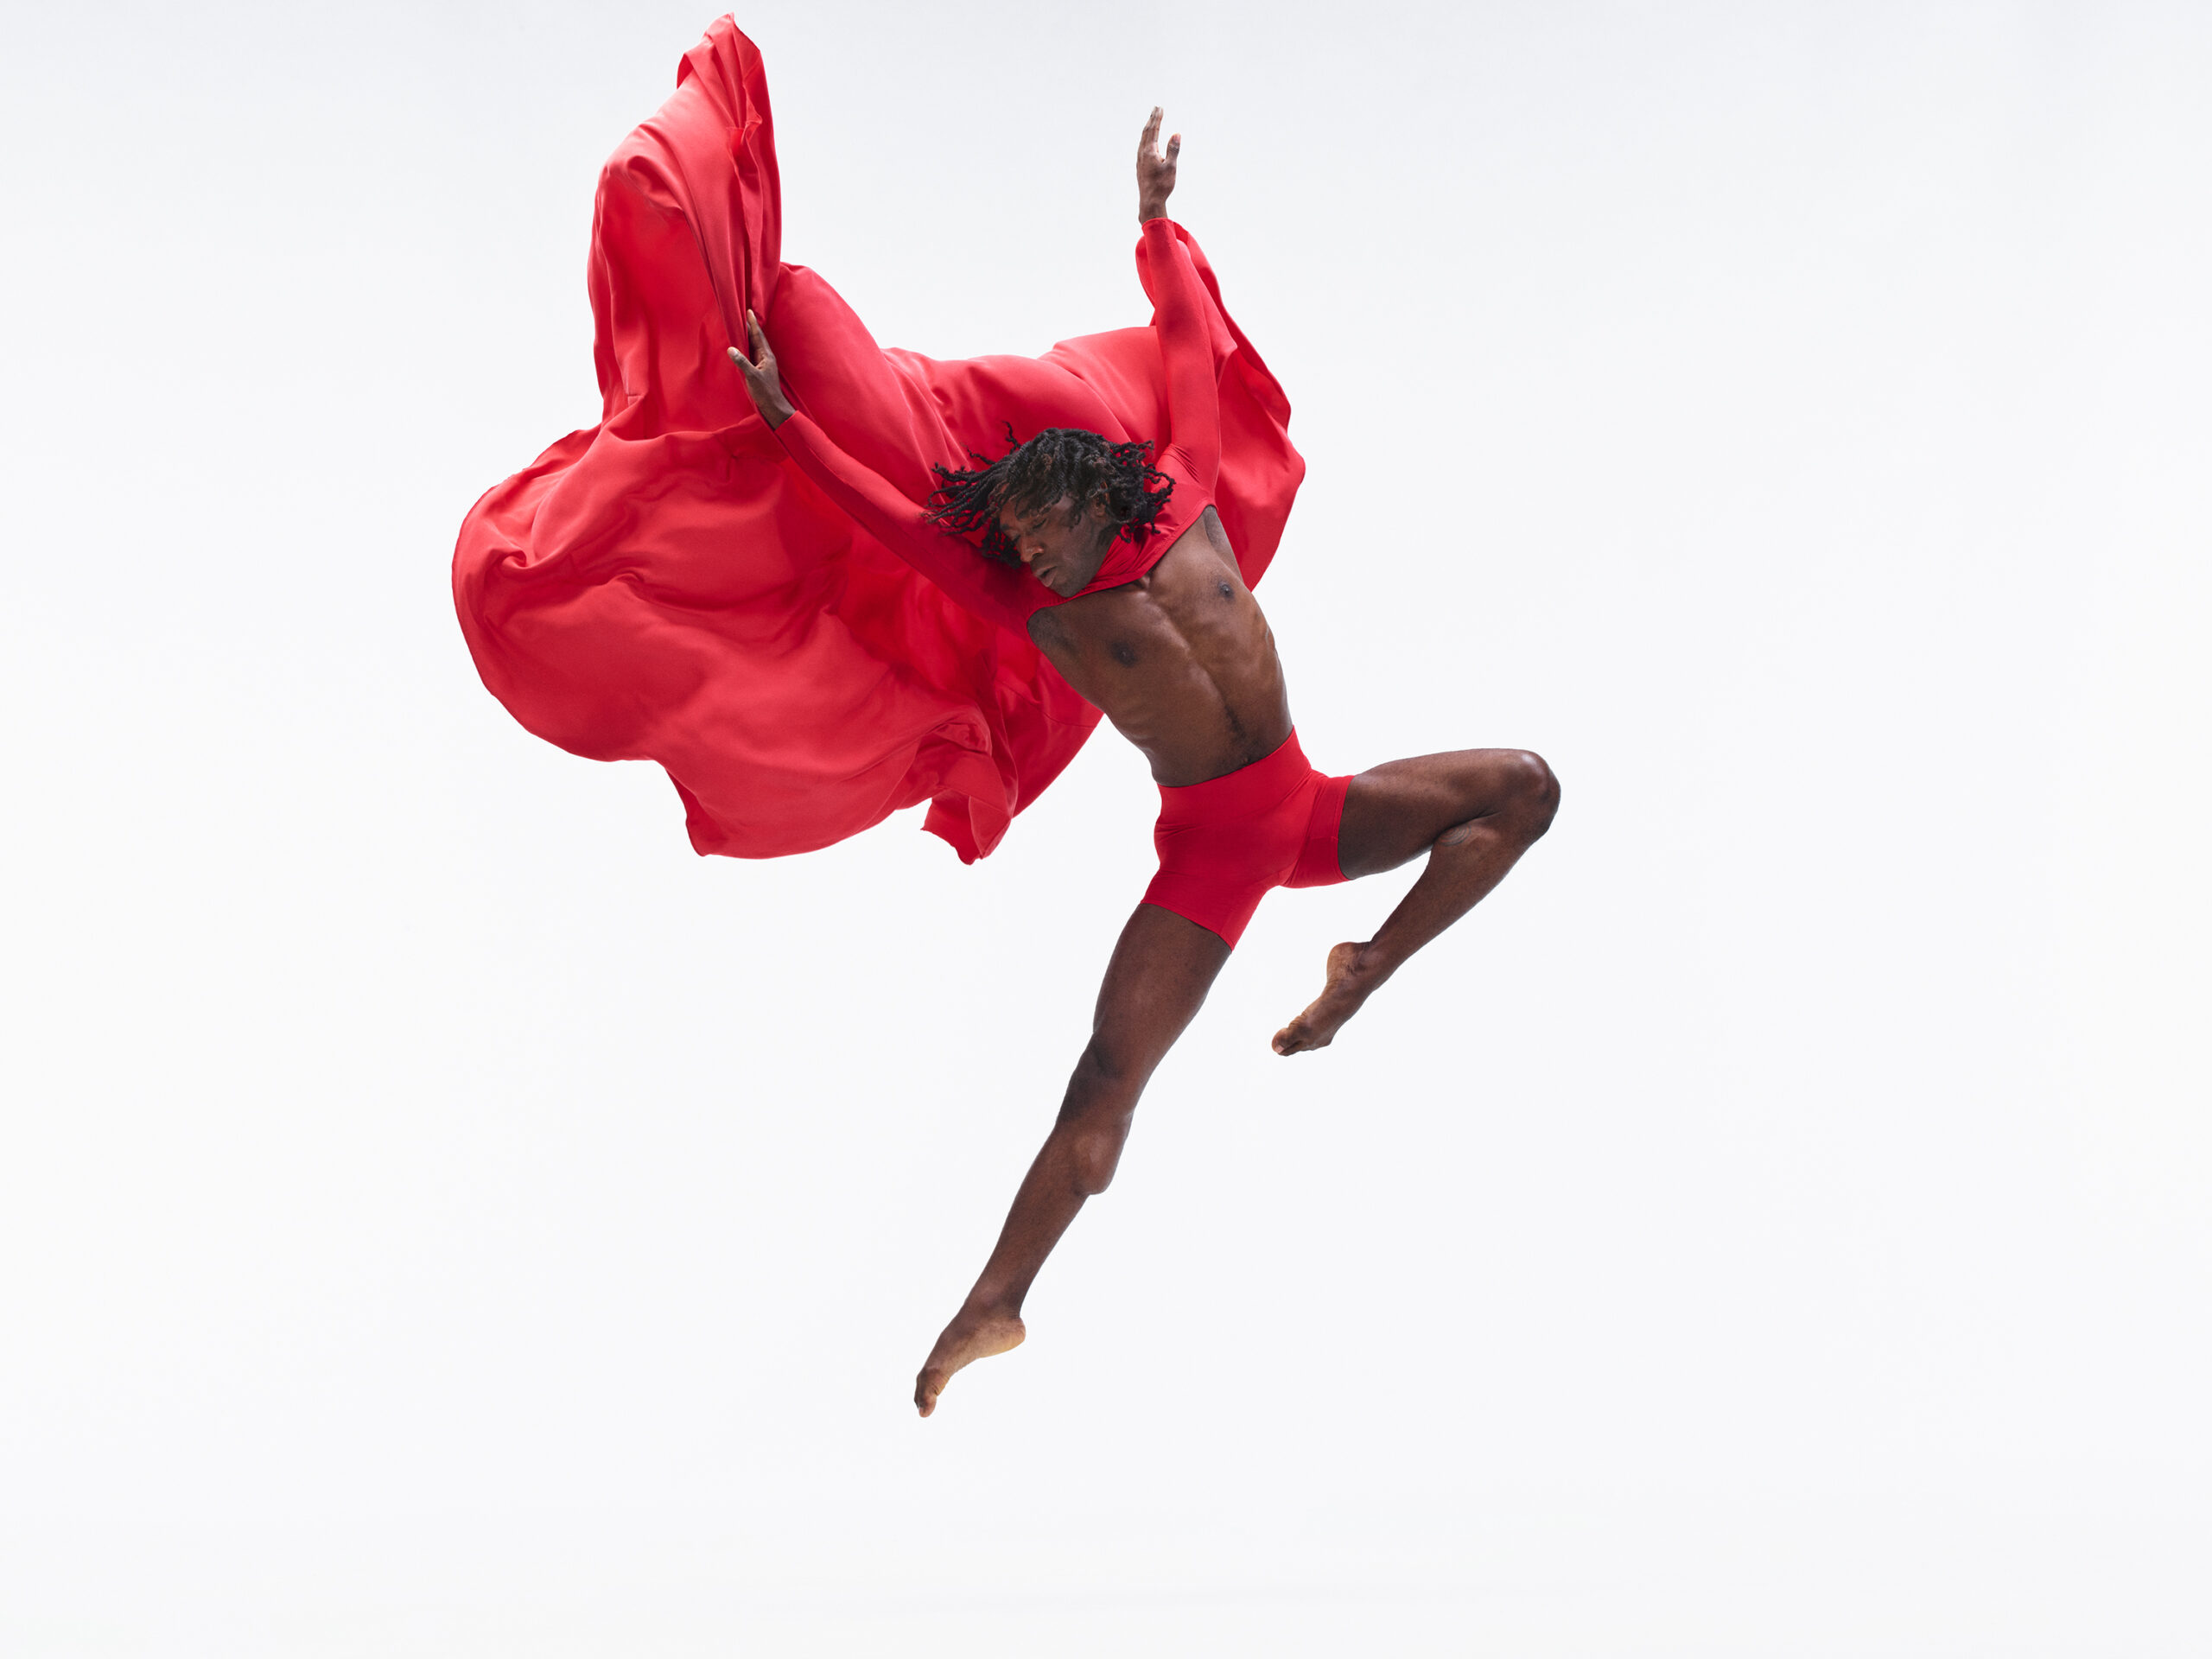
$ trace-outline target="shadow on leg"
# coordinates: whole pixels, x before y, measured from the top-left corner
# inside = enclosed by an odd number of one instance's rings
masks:
[[[923,1417],[930,1414],[951,1375],[977,1359],[1006,1351],[1024,1340],[1020,1312],[1027,1293],[1049,1253],[1088,1198],[1105,1190],[1113,1177],[1140,1096],[1153,1071],[1195,1015],[1230,951],[1220,937],[1167,910],[1141,903],[1126,925],[1109,963],[1095,1011],[1093,1033],[1070,1080],[1056,1123],[1021,1184],[992,1255],[959,1313],[941,1334],[917,1379],[914,1401]]]
[[[1338,944],[1328,954],[1325,988],[1319,998],[1272,1039],[1276,1053],[1288,1055],[1328,1046],[1339,1028],[1406,960],[1466,913],[1503,879],[1523,852],[1548,830],[1560,798],[1557,780],[1541,758],[1527,751],[1488,749],[1438,754],[1385,763],[1353,778],[1347,792],[1339,837],[1338,866],[1351,880],[1394,868],[1427,850],[1429,861],[1420,878],[1370,941]]]

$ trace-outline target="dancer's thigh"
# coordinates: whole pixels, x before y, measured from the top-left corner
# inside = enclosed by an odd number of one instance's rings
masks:
[[[1347,878],[1355,879],[1394,868],[1426,852],[1440,835],[1455,825],[1498,811],[1527,789],[1529,757],[1518,749],[1481,749],[1446,753],[1389,761],[1355,776],[1348,787],[1338,841],[1338,862]]]
[[[1147,903],[1137,906],[1112,952],[1097,1000],[1089,1058],[1106,1079],[1123,1085],[1132,1103],[1153,1070],[1197,1014],[1231,950],[1217,934],[1158,906]]]

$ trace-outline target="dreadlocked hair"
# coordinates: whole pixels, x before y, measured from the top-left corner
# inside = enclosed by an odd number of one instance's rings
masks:
[[[933,467],[941,486],[931,496],[927,518],[948,531],[970,535],[981,531],[982,552],[1008,564],[1020,563],[1016,550],[1000,528],[999,514],[1008,508],[1024,518],[1066,499],[1078,515],[1094,497],[1103,497],[1119,537],[1141,544],[1172,494],[1173,481],[1148,463],[1152,447],[1147,442],[1114,443],[1094,431],[1066,428],[1046,429],[1024,443],[1016,440],[1010,422],[1006,427],[1010,452],[994,461],[971,451],[976,471]]]

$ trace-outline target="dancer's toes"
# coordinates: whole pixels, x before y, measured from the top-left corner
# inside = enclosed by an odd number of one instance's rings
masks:
[[[1027,1332],[1020,1319],[1011,1315],[967,1313],[964,1309],[940,1336],[917,1379],[914,1401],[921,1417],[929,1417],[952,1375],[975,1361],[1007,1351],[1022,1342]]]
[[[1328,955],[1324,990],[1306,1009],[1275,1034],[1271,1046],[1276,1053],[1286,1056],[1329,1046],[1340,1027],[1354,1014],[1382,980],[1363,963],[1363,946],[1350,942],[1335,945]]]

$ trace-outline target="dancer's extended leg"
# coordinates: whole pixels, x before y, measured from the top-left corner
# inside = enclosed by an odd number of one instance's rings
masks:
[[[1099,993],[1092,1038],[1075,1067],[1055,1126],[1020,1185],[994,1251],[962,1308],[941,1334],[917,1379],[914,1400],[923,1416],[929,1415],[951,1376],[972,1361],[1006,1351],[1024,1339],[1020,1310],[1027,1293],[1046,1258],[1089,1196],[1103,1191],[1112,1178],[1140,1096],[1153,1071],[1195,1015],[1230,950],[1219,936],[1166,909],[1145,903],[1137,907],[1117,942]]]
[[[1426,870],[1370,941],[1338,944],[1329,952],[1322,995],[1272,1039],[1275,1052],[1287,1055],[1325,1046],[1366,999],[1411,956],[1459,919],[1498,883],[1521,855],[1549,826],[1559,801],[1559,784],[1541,758],[1525,751],[1491,749],[1438,754],[1389,762],[1354,777],[1347,792],[1338,842],[1339,866],[1352,879],[1396,868],[1425,850],[1430,855]]]

